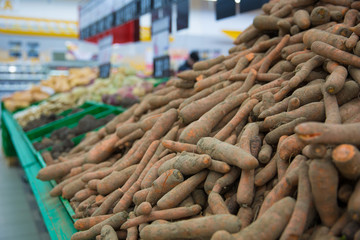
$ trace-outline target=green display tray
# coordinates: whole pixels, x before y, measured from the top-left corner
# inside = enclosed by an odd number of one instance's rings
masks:
[[[13,154],[17,155],[21,165],[28,179],[48,231],[52,240],[59,239],[64,240],[70,239],[72,235],[77,231],[73,226],[74,220],[71,216],[75,214],[67,199],[60,197],[52,197],[48,194],[57,183],[53,181],[44,182],[37,179],[36,177],[40,169],[44,168],[46,165],[41,155],[41,152],[35,150],[32,143],[35,140],[51,134],[51,132],[64,126],[75,127],[80,119],[87,114],[91,114],[98,119],[106,116],[112,113],[118,114],[126,110],[120,107],[116,107],[100,103],[86,102],[87,106],[83,111],[67,116],[60,120],[55,121],[38,128],[25,133],[21,127],[16,121],[11,113],[4,109],[1,112],[3,148],[9,150],[13,149]],[[73,140],[75,144],[79,143],[85,134],[75,137]]]
[[[28,147],[25,140],[25,136],[23,133],[22,129],[13,118],[11,114],[6,110],[2,110],[1,117],[2,123],[9,133],[11,141],[12,142],[22,167],[29,181],[29,183],[33,192],[51,239],[53,240],[57,239],[66,240],[70,239],[71,237],[76,231],[73,225],[73,220],[67,208],[65,201],[58,197],[51,197],[49,193],[53,187],[53,182],[44,182],[35,178],[41,168],[44,168],[37,158]]]

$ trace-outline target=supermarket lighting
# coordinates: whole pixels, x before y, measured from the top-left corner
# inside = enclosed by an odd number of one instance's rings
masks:
[[[16,72],[16,66],[9,66],[9,67],[8,71],[12,73]]]
[[[240,0],[235,0],[235,3],[240,3],[242,1]]]

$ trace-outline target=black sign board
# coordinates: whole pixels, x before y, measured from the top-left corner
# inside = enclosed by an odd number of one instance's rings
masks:
[[[154,58],[153,63],[153,77],[156,78],[169,77],[170,75],[170,59],[169,55],[165,55],[160,57]]]
[[[177,3],[177,31],[188,28],[189,20],[189,0],[179,0]]]
[[[102,78],[108,78],[110,74],[111,64],[112,63],[106,63],[99,66],[99,77]]]
[[[240,5],[240,13],[241,13],[257,9],[260,9],[262,6],[264,4],[270,1],[268,0],[256,0],[258,1],[250,0],[241,0]]]
[[[231,0],[217,0],[216,5],[216,20],[218,20],[232,16],[234,16],[236,13],[236,5],[235,1]],[[256,0],[255,2],[257,2]]]

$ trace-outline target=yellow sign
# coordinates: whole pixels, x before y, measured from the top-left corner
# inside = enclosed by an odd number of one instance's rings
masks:
[[[11,0],[0,0],[0,10],[13,10],[13,5]]]
[[[234,40],[236,39],[238,35],[242,33],[242,31],[225,30],[224,30],[221,31],[224,33],[233,40]]]
[[[78,23],[75,21],[55,20],[39,18],[13,17],[15,16],[4,16],[0,15],[0,22],[3,22],[0,26],[0,33],[9,34],[25,35],[42,36],[51,37],[55,37],[78,38]]]

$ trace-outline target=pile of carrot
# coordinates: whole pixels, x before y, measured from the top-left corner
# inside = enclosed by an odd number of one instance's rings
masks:
[[[256,17],[253,22],[236,40],[228,55],[196,63],[192,70],[182,72],[168,82],[166,87],[148,95],[140,102],[118,116],[97,132],[90,132],[83,141],[64,157],[49,161],[37,176],[42,180],[56,180],[58,184],[49,194],[54,197],[61,196],[69,200],[75,214],[75,228],[80,231],[72,236],[71,240],[100,239],[263,239],[360,239],[360,101],[358,97],[360,93],[360,1],[344,0],[273,0],[261,7],[265,14]]]

